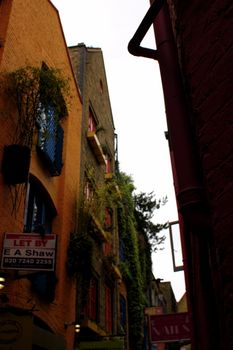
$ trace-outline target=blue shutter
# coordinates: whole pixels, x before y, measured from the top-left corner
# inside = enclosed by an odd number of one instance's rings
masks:
[[[64,132],[61,126],[58,123],[56,133],[56,145],[55,154],[54,167],[57,175],[60,175],[61,173],[62,167],[63,165],[62,160],[63,142],[64,136]]]
[[[47,112],[46,135],[45,133],[45,145],[44,143],[45,152],[50,162],[53,164],[55,160],[56,142],[56,122],[54,112],[52,108],[50,108]]]
[[[62,166],[62,154],[63,144],[64,132],[62,128],[57,121],[56,116],[52,107],[51,107],[45,112],[44,108],[41,111],[41,118],[38,118],[39,125],[38,136],[38,144],[37,146],[38,152],[46,165],[49,171],[52,176],[58,176],[61,174]]]

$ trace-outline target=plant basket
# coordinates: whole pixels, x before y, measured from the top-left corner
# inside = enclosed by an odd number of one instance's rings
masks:
[[[31,152],[30,147],[16,144],[4,146],[4,150],[2,164],[2,171],[5,182],[9,185],[13,185],[27,183],[30,164]]]

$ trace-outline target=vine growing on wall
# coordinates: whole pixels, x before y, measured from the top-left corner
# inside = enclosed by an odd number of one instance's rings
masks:
[[[125,260],[121,261],[119,267],[127,288],[127,292],[129,323],[129,334],[131,347],[136,350],[141,350],[142,348],[144,333],[144,309],[147,304],[146,293],[151,276],[152,268],[151,256],[152,248],[152,244],[148,235],[147,228],[151,217],[146,209],[145,204],[141,197],[137,198],[134,194],[135,188],[131,177],[119,171],[116,177],[99,185],[95,190],[92,197],[87,200],[82,200],[79,206],[79,222],[77,232],[70,242],[70,247],[68,251],[68,261],[73,262],[71,265],[74,275],[81,277],[92,264],[91,260],[85,261],[87,254],[90,258],[91,252],[88,241],[90,239],[93,228],[91,226],[91,218],[93,213],[102,224],[104,220],[104,209],[107,207],[117,208],[118,212],[118,227],[120,238],[124,244],[124,248]],[[87,293],[84,286],[89,284],[83,283],[85,276],[78,282],[81,283],[82,293],[85,297]],[[116,263],[115,256],[109,256],[105,264]],[[149,203],[152,198],[143,196],[143,199],[148,199],[149,213],[153,207],[153,203]],[[85,251],[80,254],[75,247],[78,243],[78,249],[82,249]],[[83,262],[78,266],[80,260],[80,256],[83,256]],[[157,240],[157,244],[161,244],[163,239]],[[144,218],[139,211],[144,210]],[[154,237],[159,230],[155,231],[151,229],[154,233]],[[161,227],[166,228],[163,224]]]
[[[119,209],[119,229],[122,241],[123,241],[125,249],[125,260],[120,264],[120,268],[127,287],[128,312],[129,318],[129,335],[131,346],[136,350],[142,349],[143,333],[143,312],[145,304],[144,302],[143,283],[142,273],[140,263],[138,243],[138,238],[136,228],[136,224],[134,216],[134,208],[133,195],[134,187],[132,179],[121,171],[118,175],[119,188],[122,195],[122,201],[121,206]]]
[[[160,201],[157,203],[152,200],[152,194],[134,195],[134,185],[130,176],[120,172],[118,175],[118,183],[121,194],[122,201],[119,210],[119,230],[125,249],[125,260],[120,265],[122,274],[127,286],[129,318],[129,334],[131,346],[136,350],[141,350],[143,342],[144,312],[144,308],[147,304],[146,295],[148,284],[151,278],[152,268],[151,254],[153,244],[161,244],[164,240],[163,236],[160,240],[157,236],[161,229],[166,228],[166,224],[162,225],[160,230],[152,225],[150,221],[152,217],[152,213],[155,208],[159,208]],[[154,240],[152,243],[150,240],[152,232]],[[151,230],[147,230],[150,226]]]
[[[78,306],[78,312],[79,314],[87,302],[87,294],[92,274],[93,252],[94,247],[93,236],[95,237],[95,230],[98,230],[94,221],[93,218],[97,219],[101,226],[102,226],[104,222],[105,210],[106,206],[112,208],[119,204],[119,194],[116,193],[116,184],[115,180],[100,183],[98,187],[94,185],[94,179],[91,170],[88,175],[88,179],[92,184],[94,190],[90,198],[85,198],[85,195],[81,196],[77,204],[77,225],[75,232],[71,234],[67,255],[67,269],[70,276],[77,278],[78,286],[80,287],[77,300]],[[116,257],[113,253],[103,259],[103,263],[109,265],[116,262]]]

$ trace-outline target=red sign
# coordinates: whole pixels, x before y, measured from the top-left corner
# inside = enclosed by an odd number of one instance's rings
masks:
[[[190,339],[190,325],[189,320],[188,313],[177,313],[173,314],[154,315],[149,317],[150,323],[150,340],[155,343],[160,342],[170,342],[182,340],[186,339]]]
[[[6,269],[29,270],[50,271],[54,271],[55,266],[56,244],[56,234],[50,234],[44,235],[29,233],[30,234],[6,233],[5,236],[3,246],[1,268]]]

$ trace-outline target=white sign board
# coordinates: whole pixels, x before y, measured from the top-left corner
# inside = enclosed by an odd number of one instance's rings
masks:
[[[56,245],[56,234],[50,234],[44,235],[29,233],[30,234],[10,233],[5,233],[2,255],[1,268],[4,269],[30,270],[39,271],[54,271],[55,267]]]

